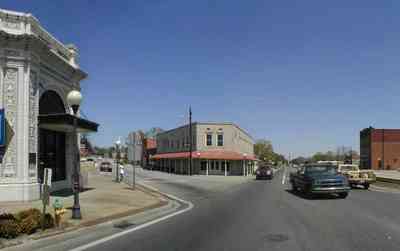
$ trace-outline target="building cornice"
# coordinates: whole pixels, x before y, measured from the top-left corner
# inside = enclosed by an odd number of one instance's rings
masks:
[[[88,75],[78,67],[80,66],[77,64],[78,52],[77,48],[71,45],[69,46],[65,45],[58,40],[43,28],[40,24],[37,18],[35,18],[32,14],[12,11],[0,9],[0,35],[9,35],[9,37],[13,37],[30,38],[34,39],[38,41],[47,47],[49,51],[61,60],[67,65],[71,67],[81,75],[80,78],[82,79]]]

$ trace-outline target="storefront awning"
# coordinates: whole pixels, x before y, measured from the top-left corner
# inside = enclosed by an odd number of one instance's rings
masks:
[[[75,115],[67,114],[48,114],[44,115],[38,115],[39,124],[39,128],[51,130],[55,131],[68,132],[73,132],[74,120]],[[97,123],[77,117],[77,131],[80,133],[97,132],[99,126]]]
[[[192,152],[192,158],[195,159],[202,159],[223,160],[258,160],[252,155],[244,155],[241,153],[231,151],[219,150],[214,150],[212,151],[198,151]],[[166,153],[156,154],[152,156],[151,155],[151,159],[157,160],[158,159],[184,159],[189,158],[190,154],[190,152],[175,152],[171,153]]]

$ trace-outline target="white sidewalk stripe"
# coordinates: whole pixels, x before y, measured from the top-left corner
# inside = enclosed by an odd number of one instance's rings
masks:
[[[140,184],[151,190],[153,190],[158,192],[172,199],[188,205],[188,207],[178,211],[162,217],[143,224],[138,226],[112,235],[95,241],[89,243],[79,247],[70,250],[73,251],[82,251],[111,240],[122,236],[139,230],[160,222],[175,216],[183,213],[192,209],[195,206],[189,201],[187,201],[179,198],[173,195],[161,192],[157,189],[148,185],[142,184]]]

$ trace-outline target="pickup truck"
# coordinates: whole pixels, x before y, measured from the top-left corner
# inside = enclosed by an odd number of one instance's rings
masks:
[[[329,164],[311,164],[305,166],[301,168],[296,172],[290,173],[289,180],[292,186],[292,190],[296,192],[300,191],[305,194],[309,197],[312,197],[316,194],[337,194],[341,198],[346,198],[350,190],[350,186],[346,177],[338,172],[336,166]]]
[[[338,172],[347,177],[348,180],[351,187],[356,187],[357,185],[361,185],[366,189],[368,189],[370,185],[376,181],[376,177],[372,170],[360,170],[358,166],[357,165],[349,164],[342,164],[338,165]]]

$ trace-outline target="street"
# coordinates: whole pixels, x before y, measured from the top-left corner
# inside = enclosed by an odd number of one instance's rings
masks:
[[[400,218],[397,213],[400,206],[400,194],[391,192],[379,191],[352,190],[347,200],[327,197],[310,200],[291,193],[288,184],[282,184],[282,171],[271,181],[256,181],[251,177],[246,178],[232,177],[212,177],[196,176],[190,177],[140,170],[137,175],[142,181],[163,191],[191,201],[195,208],[185,213],[148,227],[119,237],[89,248],[89,250],[245,250],[397,250],[400,245]],[[231,178],[237,181],[228,180]]]

